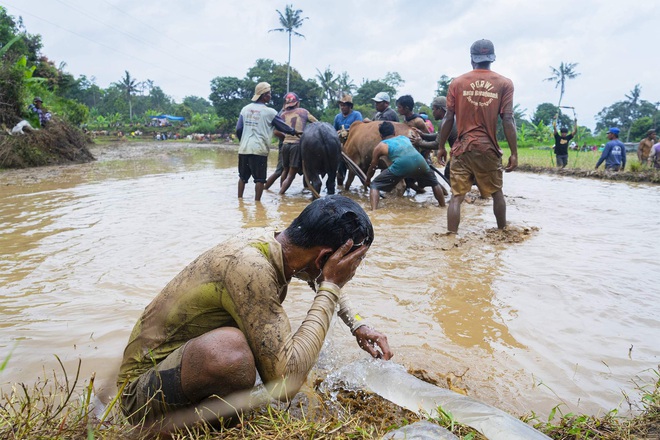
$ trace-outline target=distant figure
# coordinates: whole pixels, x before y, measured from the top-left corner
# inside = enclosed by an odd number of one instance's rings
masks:
[[[557,114],[553,120],[554,140],[555,141],[554,148],[554,152],[556,156],[556,164],[558,168],[565,168],[568,163],[568,151],[569,143],[577,133],[578,126],[577,123],[577,119],[574,120],[574,127],[572,132],[568,135],[568,130],[565,126],[560,129],[560,133],[557,132],[557,120],[559,115]]]
[[[282,149],[282,156],[283,174],[285,177],[280,189],[279,194],[284,194],[290,186],[295,178],[299,170],[302,170],[302,160],[300,142],[300,137],[290,135],[286,135],[283,142]],[[285,109],[281,114],[282,119],[289,125],[293,127],[297,132],[303,132],[307,124],[317,122],[317,119],[305,109],[300,107],[300,99],[296,93],[291,92],[285,96]]]
[[[413,145],[417,148],[423,150],[437,150],[437,157],[438,163],[443,164],[446,158],[445,157],[441,157],[439,145],[439,141],[440,133],[434,133],[424,134],[420,132],[420,137],[416,137],[413,142]],[[431,104],[433,118],[440,124],[445,115],[447,110],[447,101],[445,96],[439,96],[434,98]],[[451,149],[457,138],[457,129],[455,124],[454,124],[447,140]],[[450,178],[450,161],[447,159],[445,166],[444,173],[445,177]]]
[[[656,169],[660,169],[660,142],[654,145],[651,150],[648,158],[648,162],[649,166],[652,165]]]
[[[435,129],[432,122],[429,118],[427,114],[424,112],[420,112],[419,115],[424,121],[428,129],[429,133],[434,133]]]
[[[498,228],[503,229],[506,225],[506,204],[502,190],[503,182],[502,152],[497,141],[497,129],[498,117],[502,120],[503,131],[511,152],[505,172],[514,171],[518,163],[516,129],[513,113],[513,103],[514,87],[511,80],[490,70],[491,63],[495,61],[494,45],[491,41],[483,39],[475,42],[470,49],[470,53],[473,70],[454,79],[450,84],[447,99],[447,112],[441,124],[439,142],[439,157],[446,156],[445,143],[449,137],[454,124],[455,115],[458,132],[458,138],[451,148],[451,183],[452,195],[447,212],[447,228],[450,233],[457,233],[460,222],[460,209],[465,196],[475,181],[482,197],[493,196],[493,209]]]
[[[604,160],[605,162],[605,169],[613,171],[622,171],[625,169],[626,161],[626,150],[625,146],[618,138],[620,131],[618,128],[613,127],[608,130],[607,134],[608,142],[606,143],[601,155],[596,164],[595,169],[597,169]]]
[[[384,92],[380,92],[372,99],[375,104],[376,112],[373,118],[374,121],[385,121],[400,122],[397,114],[390,106],[390,97],[388,93]],[[369,120],[365,118],[365,123]]]
[[[238,153],[239,157],[238,170],[239,174],[238,191],[238,199],[242,198],[246,184],[252,176],[255,183],[255,201],[260,201],[266,180],[267,168],[267,158],[272,137],[275,128],[283,133],[294,135],[299,133],[283,121],[275,109],[265,106],[271,99],[271,86],[266,82],[261,82],[256,85],[254,94],[251,100],[254,101],[242,108],[236,127],[236,134],[240,142]]]
[[[652,148],[657,141],[656,131],[653,129],[649,129],[646,134],[646,137],[640,141],[637,152],[638,159],[640,164],[645,165],[647,162]]]
[[[27,109],[32,112],[37,114],[39,119],[39,123],[41,127],[45,127],[52,117],[52,114],[46,110],[43,106],[43,100],[39,97],[35,97],[32,104]]]
[[[430,168],[424,158],[415,148],[407,136],[394,136],[394,127],[391,122],[385,121],[378,127],[382,140],[375,148],[372,154],[372,160],[368,171],[365,185],[370,187],[370,200],[372,211],[377,209],[380,195],[378,191],[392,191],[400,181],[406,178],[413,178],[421,188],[431,186],[435,197],[440,206],[445,206],[444,196],[440,185],[434,173]],[[384,156],[392,163],[388,168],[384,170],[372,181],[371,180],[378,166],[379,159]]]

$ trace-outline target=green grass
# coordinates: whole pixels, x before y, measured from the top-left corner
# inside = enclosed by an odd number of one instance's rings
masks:
[[[365,439],[380,438],[390,431],[426,418],[395,405],[377,396],[360,392],[341,391],[331,396],[312,389],[302,390],[293,403],[275,404],[259,408],[241,416],[233,426],[213,430],[206,426],[191,427],[171,433],[169,438],[201,440],[210,439],[288,439],[293,438],[318,439]],[[23,384],[12,384],[10,390],[2,392],[0,398],[0,438],[97,439],[148,439],[154,433],[129,424],[117,408],[113,399],[100,419],[93,412],[92,390],[94,386],[94,376],[85,385],[79,382],[80,364],[72,381],[65,371],[62,377],[43,380],[31,387]],[[651,440],[660,438],[660,373],[653,369],[654,377],[651,383],[636,386],[641,396],[640,403],[632,403],[628,397],[628,406],[639,411],[636,417],[620,417],[617,408],[599,416],[562,412],[559,404],[545,420],[540,420],[533,412],[520,418],[553,439]],[[450,413],[438,408],[439,415],[429,420],[448,429],[463,440],[483,440],[483,435],[457,422]]]

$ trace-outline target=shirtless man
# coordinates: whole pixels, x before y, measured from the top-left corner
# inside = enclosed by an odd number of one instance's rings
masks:
[[[340,316],[355,336],[358,344],[373,357],[387,359],[392,357],[386,336],[368,326],[351,307],[343,287],[354,275],[374,239],[373,228],[368,216],[357,203],[346,197],[335,195],[313,200],[285,230],[250,239],[239,237],[232,238],[216,246],[200,256],[175,277],[146,308],[133,330],[126,347],[118,378],[118,387],[123,390],[120,401],[122,410],[133,423],[157,423],[174,410],[188,408],[192,414],[220,398],[254,387],[257,371],[272,396],[281,400],[290,399],[297,393],[317,359],[337,304]],[[287,286],[293,277],[308,281],[316,293],[305,320],[294,333],[282,305],[287,295]]]

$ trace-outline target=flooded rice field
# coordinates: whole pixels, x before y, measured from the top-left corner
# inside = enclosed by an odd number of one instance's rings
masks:
[[[660,259],[660,186],[513,172],[504,176],[509,226],[505,232],[496,231],[491,202],[473,198],[463,205],[459,237],[446,236],[446,210],[436,206],[431,193],[386,198],[371,215],[377,237],[356,277],[346,286],[356,307],[371,324],[387,334],[397,363],[509,412],[545,414],[559,403],[564,410],[598,414],[621,405],[625,395],[638,400],[635,383],[648,383],[660,361],[660,308],[657,266]],[[198,255],[229,236],[286,227],[311,199],[298,178],[285,196],[266,190],[260,204],[253,202],[254,186],[248,183],[244,201],[237,200],[237,152],[215,147],[152,144],[96,148],[97,162],[81,165],[0,172],[0,364],[12,353],[0,377],[0,386],[16,382],[30,383],[60,370],[56,354],[71,375],[82,359],[81,378],[86,380],[96,371],[96,384],[111,391],[124,346],[139,313],[171,278]],[[337,319],[318,365],[317,376],[367,356]],[[301,321],[313,296],[305,283],[294,281],[285,304],[294,326]],[[346,194],[368,209],[368,195],[354,185]],[[271,153],[269,171],[274,170],[276,155]]]

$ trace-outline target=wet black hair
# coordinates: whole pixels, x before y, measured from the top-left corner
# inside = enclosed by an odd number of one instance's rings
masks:
[[[560,130],[561,133],[568,133],[568,128],[565,127],[561,127]]]
[[[397,99],[396,104],[408,109],[412,111],[414,107],[414,100],[411,95],[403,95]]]
[[[284,232],[293,245],[307,249],[317,246],[330,246],[334,252],[349,239],[353,240],[355,247],[362,244],[369,245],[373,242],[374,236],[373,226],[367,214],[361,206],[351,199],[340,195],[329,195],[313,201],[306,207]]]
[[[394,135],[395,131],[394,127],[392,123],[388,121],[383,121],[379,127],[379,132],[382,138],[388,137],[389,136]]]

